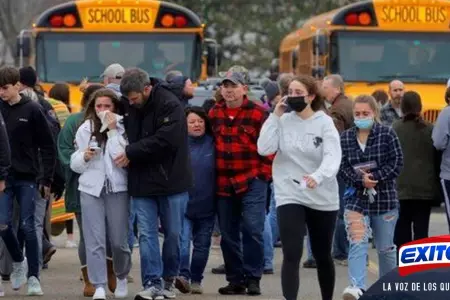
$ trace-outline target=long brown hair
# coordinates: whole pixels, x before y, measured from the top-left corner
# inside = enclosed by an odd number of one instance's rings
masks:
[[[84,119],[83,123],[87,120],[91,120],[91,137],[94,136],[100,146],[105,143],[107,139],[107,135],[106,131],[100,134],[100,130],[102,125],[101,121],[98,117],[95,108],[95,103],[97,98],[102,97],[107,97],[111,99],[114,109],[114,113],[121,115],[123,114],[123,106],[115,92],[107,88],[102,88],[95,91],[91,96],[85,110]]]
[[[417,92],[413,91],[406,91],[402,99],[401,105],[401,109],[403,114],[402,118],[403,122],[412,121],[416,122],[416,125],[420,128],[426,127],[426,123],[423,119],[421,115],[422,108],[421,97]]]

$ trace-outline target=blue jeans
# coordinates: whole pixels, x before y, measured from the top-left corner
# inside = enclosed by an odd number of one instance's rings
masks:
[[[163,287],[162,279],[171,280],[178,275],[180,263],[180,238],[182,223],[182,205],[187,202],[189,197],[187,192],[166,196],[156,196],[145,198],[133,198],[132,200],[137,219],[139,234],[139,239],[141,270],[141,278],[143,287],[147,288],[151,286],[155,286],[159,288]],[[161,256],[158,237],[159,235],[159,218],[164,232],[164,242]]]
[[[220,197],[218,200],[218,209],[220,228],[222,236],[221,240],[221,244],[225,265],[227,282],[238,284],[244,283],[246,279],[253,279],[258,280],[261,278],[264,266],[264,245],[263,236],[266,211],[267,190],[268,186],[267,182],[255,178],[250,182],[248,191],[245,194],[231,197]],[[241,239],[241,227],[242,229],[242,242]]]
[[[201,283],[204,271],[206,267],[209,256],[211,243],[211,239],[216,217],[212,216],[213,217],[198,219],[192,219],[184,218],[181,239],[181,256],[180,271],[179,275],[187,279],[187,280],[191,279],[191,282]],[[193,242],[192,261],[191,258],[191,250],[190,252],[191,238]]]
[[[20,214],[19,232],[24,236],[26,253],[28,264],[28,277],[34,276],[39,278],[39,250],[35,224],[35,213],[36,183],[29,181],[15,180],[9,177],[6,182],[6,189],[0,196],[0,234],[14,262],[20,262],[24,260],[23,252],[20,246],[12,225],[13,205],[14,198],[18,202]]]
[[[274,247],[274,245],[272,237],[272,229],[270,223],[270,218],[269,214],[268,214],[265,219],[264,228],[264,238],[263,236],[264,242],[264,270],[273,270]]]
[[[348,273],[351,286],[357,287],[361,289],[365,289],[367,272],[366,264],[369,245],[369,238],[373,235],[378,255],[379,265],[379,277],[381,277],[396,267],[397,263],[397,251],[394,242],[394,234],[399,212],[395,209],[383,214],[369,216],[345,209],[344,219],[350,243],[348,259]]]
[[[271,191],[271,196],[269,209],[269,213],[270,227],[272,231],[272,235],[271,233],[273,244],[275,245],[279,238],[279,234],[277,218],[276,204],[274,194],[274,190],[273,181],[270,185]]]
[[[339,188],[339,194],[340,208],[336,222],[336,226],[334,234],[333,243],[333,258],[337,259],[344,260],[348,258],[349,246],[349,242],[347,236],[344,219],[345,203],[345,198],[344,196],[346,187],[344,182],[337,176]]]

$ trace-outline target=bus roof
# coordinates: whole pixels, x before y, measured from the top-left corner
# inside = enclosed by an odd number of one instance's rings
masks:
[[[128,16],[128,22],[130,17],[130,10],[137,10],[150,9],[149,15],[153,17],[151,21],[155,21],[151,25],[155,28],[168,27],[161,24],[162,18],[165,14],[170,14],[175,17],[181,16],[185,18],[185,22],[183,28],[187,28],[202,27],[202,23],[198,15],[188,8],[176,4],[163,1],[151,0],[123,0],[119,1],[115,0],[81,0],[77,1],[72,1],[57,5],[49,8],[39,15],[34,25],[37,28],[44,28],[55,27],[51,22],[51,18],[55,16],[63,17],[71,13],[75,18],[75,22],[74,26],[58,26],[61,28],[81,28],[86,26],[83,22],[87,22],[88,9],[102,9],[103,16],[108,11],[110,15],[121,16]],[[106,26],[105,22],[101,25],[99,21],[100,26]],[[179,26],[171,29],[181,29]],[[132,25],[139,26],[139,22]]]

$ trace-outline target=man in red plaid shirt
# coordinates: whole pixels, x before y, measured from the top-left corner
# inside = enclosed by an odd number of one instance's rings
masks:
[[[266,111],[248,99],[246,95],[248,89],[244,78],[241,73],[231,72],[223,80],[221,84],[221,93],[224,99],[220,101],[211,109],[209,113],[216,141],[216,160],[218,207],[219,223],[222,236],[221,245],[225,263],[226,277],[229,286],[219,288],[219,293],[228,295],[239,294],[260,295],[260,279],[262,275],[264,262],[264,253],[263,236],[266,207],[268,182],[271,176],[271,162],[270,158],[260,156],[257,152],[257,141],[260,130],[266,118]]]

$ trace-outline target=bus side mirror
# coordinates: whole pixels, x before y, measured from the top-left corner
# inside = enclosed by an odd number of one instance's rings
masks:
[[[208,73],[212,75],[218,72],[218,68],[221,64],[222,58],[222,50],[219,44],[213,43],[208,43],[207,46],[207,64],[208,70],[210,70]]]
[[[323,78],[325,75],[325,68],[323,67],[317,67],[312,68],[312,76],[316,78]]]
[[[323,56],[321,55],[326,55],[328,52],[328,36],[324,34],[319,34],[315,36],[313,40],[313,54],[316,55]]]
[[[29,36],[25,36],[21,35],[23,36],[18,36],[16,39],[16,56],[19,57],[27,58],[30,56],[31,52],[31,37]]]

